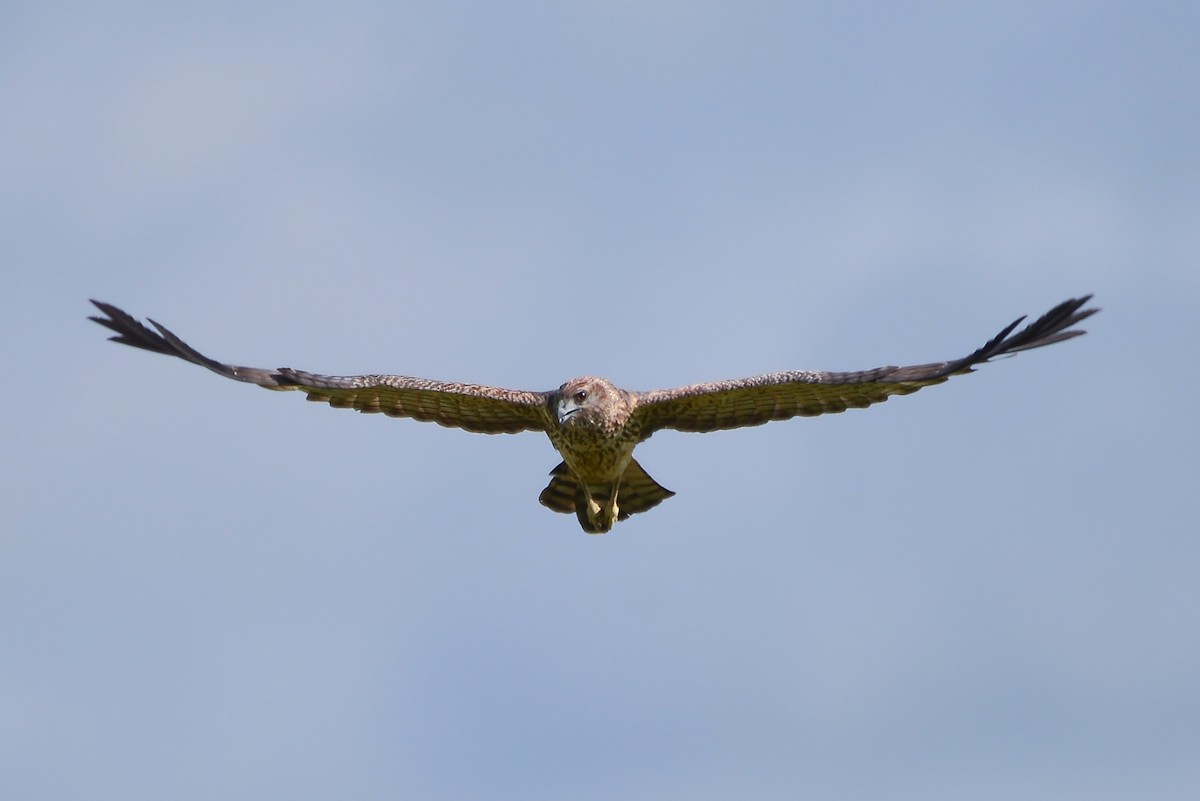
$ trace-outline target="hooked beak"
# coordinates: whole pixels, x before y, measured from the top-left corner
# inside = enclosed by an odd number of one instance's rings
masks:
[[[572,406],[568,407],[567,401],[563,400],[558,403],[557,417],[559,424],[565,423],[568,418],[580,411],[579,406]]]

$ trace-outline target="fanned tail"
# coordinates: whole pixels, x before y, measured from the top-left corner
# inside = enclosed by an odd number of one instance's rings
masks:
[[[632,515],[649,510],[675,494],[657,483],[636,461],[631,459],[623,474],[617,491],[618,521],[623,521]],[[539,502],[551,510],[562,513],[575,513],[582,529],[589,533],[603,533],[606,529],[600,529],[589,520],[587,513],[587,500],[582,488],[564,463],[560,462],[551,472],[551,481],[539,496]],[[592,484],[588,488],[593,498],[603,506],[612,498],[612,484]]]

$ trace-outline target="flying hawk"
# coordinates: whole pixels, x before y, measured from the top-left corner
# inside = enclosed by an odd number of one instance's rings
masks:
[[[636,445],[662,429],[702,432],[760,425],[766,422],[862,408],[945,381],[997,356],[1052,344],[1086,333],[1072,327],[1099,310],[1084,307],[1091,295],[1061,302],[1037,320],[1014,333],[1024,318],[1019,318],[974,352],[957,360],[903,367],[891,366],[856,372],[791,371],[647,392],[627,391],[602,378],[588,376],[571,379],[556,390],[536,392],[391,375],[326,376],[288,368],[273,370],[230,365],[207,358],[152,319],[153,331],[113,304],[91,301],[106,317],[89,318],[115,332],[112,341],[184,359],[223,376],[274,390],[301,390],[312,401],[323,401],[335,407],[415,419],[482,433],[544,432],[564,460],[551,471],[551,480],[538,499],[552,511],[575,514],[584,532],[605,533],[618,521],[652,508],[674,494],[653,480],[632,457]]]

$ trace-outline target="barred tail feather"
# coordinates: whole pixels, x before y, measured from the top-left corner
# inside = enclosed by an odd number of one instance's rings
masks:
[[[552,477],[551,481],[539,496],[539,503],[556,512],[565,513],[571,513],[575,511],[575,498],[577,487],[577,482],[569,472],[564,462],[560,462],[550,473]]]
[[[623,520],[631,515],[649,510],[676,494],[660,485],[632,458],[622,476],[618,497],[619,513],[618,519]]]
[[[621,479],[617,495],[618,513],[617,521],[623,521],[632,515],[649,510],[675,494],[657,483],[636,461],[631,459]],[[588,533],[600,533],[588,518],[586,498],[581,487],[564,463],[559,463],[551,472],[551,481],[539,496],[539,502],[551,510],[562,513],[575,513],[582,528]],[[593,498],[603,506],[611,499],[612,485],[596,484],[588,486]]]

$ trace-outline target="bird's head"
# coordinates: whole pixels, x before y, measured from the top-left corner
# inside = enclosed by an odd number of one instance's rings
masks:
[[[606,379],[588,376],[573,379],[562,385],[557,393],[555,412],[560,425],[609,426],[623,423],[629,412],[626,394]]]

